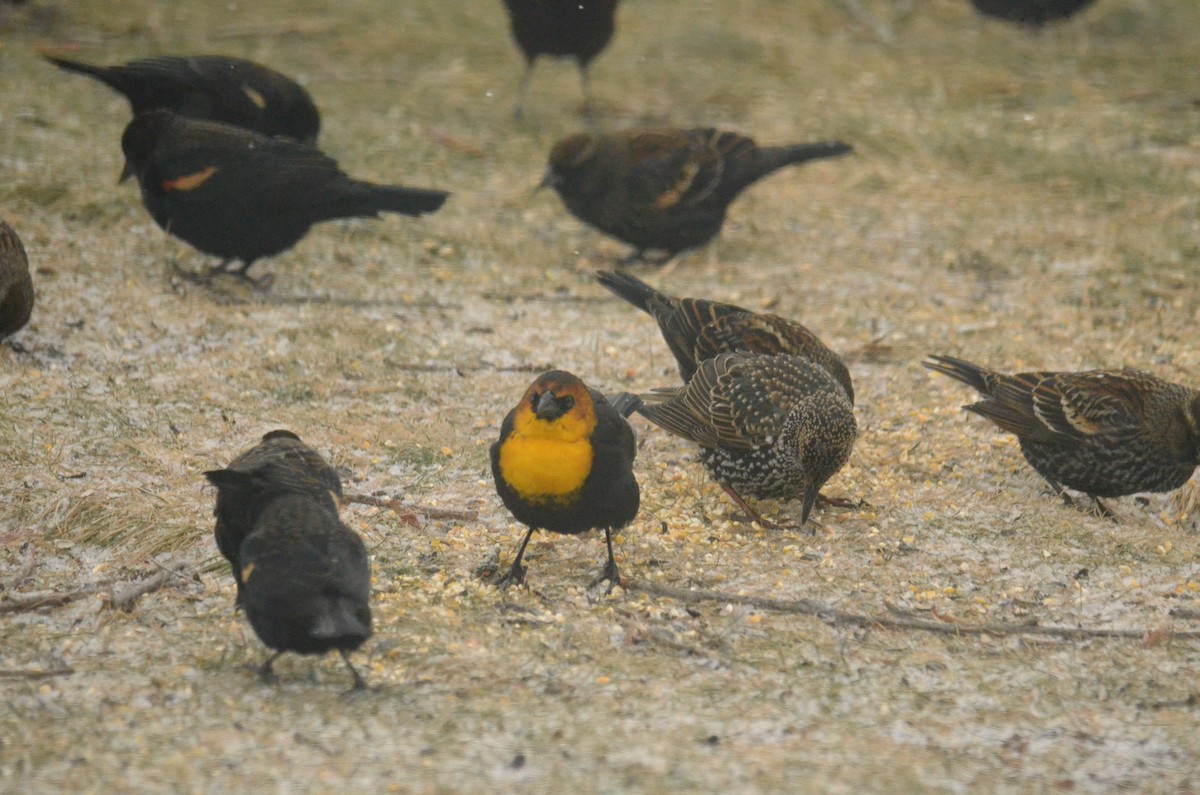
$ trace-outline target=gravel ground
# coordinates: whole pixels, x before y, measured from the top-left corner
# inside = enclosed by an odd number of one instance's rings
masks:
[[[15,792],[545,792],[580,791],[1195,792],[1200,786],[1196,724],[1200,523],[1195,490],[1114,501],[1115,522],[1061,505],[1024,463],[1014,440],[961,410],[971,391],[918,366],[927,352],[958,354],[1002,369],[1140,366],[1173,380],[1200,385],[1198,238],[1200,6],[1187,1],[1103,0],[1076,20],[1037,34],[975,18],[965,0],[626,0],[613,44],[592,70],[601,126],[719,124],[769,144],[841,137],[856,155],[775,174],[738,200],[718,241],[645,278],[666,291],[763,307],[806,323],[849,360],[861,436],[851,460],[825,492],[864,501],[861,508],[816,511],[811,528],[771,533],[743,523],[685,444],[635,419],[644,508],[615,546],[629,589],[586,591],[603,560],[603,537],[536,535],[527,555],[530,588],[497,592],[474,571],[510,559],[522,531],[495,497],[485,456],[504,414],[540,370],[563,366],[605,391],[671,385],[676,369],[653,323],[594,284],[590,274],[626,251],[571,218],[551,192],[534,193],[550,144],[581,125],[578,77],[567,63],[539,65],[522,123],[510,117],[521,66],[498,2],[446,2],[72,3],[0,9],[0,207],[29,249],[39,300],[18,352],[0,346],[0,688],[0,789]],[[254,266],[276,276],[265,294],[226,280],[204,290],[175,275],[207,261],[153,226],[132,186],[116,187],[126,103],[99,85],[41,62],[38,47],[101,63],[160,53],[219,52],[261,60],[306,83],[325,115],[321,143],[353,175],[454,191],[436,216],[322,224],[292,251]],[[292,428],[340,467],[350,491],[473,516],[457,520],[351,504],[342,515],[371,549],[377,633],[355,657],[374,689],[350,698],[341,660],[284,656],[277,686],[260,683],[253,671],[266,652],[233,607],[233,584],[211,541],[213,495],[202,479],[275,426]],[[798,520],[799,504],[764,503],[768,516]],[[130,582],[162,584],[128,605]],[[1058,635],[1030,631],[1034,624],[1080,630]]]

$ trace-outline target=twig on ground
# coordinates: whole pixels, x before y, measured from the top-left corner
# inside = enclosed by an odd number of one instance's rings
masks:
[[[70,675],[75,672],[73,668],[69,667],[49,670],[21,670],[17,669],[11,670],[0,670],[0,680],[15,679],[40,679]]]
[[[60,607],[88,597],[94,595],[109,584],[102,583],[89,586],[84,588],[66,592],[42,591],[23,593],[17,593],[6,595],[0,603],[0,614],[26,612],[46,607]]]
[[[448,519],[466,521],[473,521],[477,519],[478,513],[473,510],[446,509],[405,503],[398,499],[378,497],[358,494],[347,494],[342,497],[342,502],[367,505],[392,510],[406,523],[419,528],[420,524],[417,513],[431,519]]]
[[[1019,623],[998,622],[983,624],[958,623],[943,616],[938,621],[909,616],[864,615],[840,611],[826,604],[813,600],[786,600],[730,594],[715,591],[682,589],[636,580],[623,580],[622,585],[626,590],[670,598],[692,603],[709,602],[743,605],[759,609],[815,616],[832,623],[853,626],[919,631],[948,635],[985,635],[1008,636],[1036,635],[1070,639],[1113,638],[1145,639],[1153,631],[1141,629],[1116,629],[1050,626],[1039,625],[1035,619]],[[1168,631],[1169,637],[1184,639],[1200,638],[1200,630]]]
[[[170,578],[179,573],[185,568],[185,564],[177,563],[164,568],[155,575],[139,581],[115,584],[110,591],[108,601],[112,607],[128,612],[132,609],[137,599],[146,594],[159,590]]]

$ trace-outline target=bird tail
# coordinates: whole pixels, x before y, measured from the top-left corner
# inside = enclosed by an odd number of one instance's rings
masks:
[[[336,199],[323,204],[320,209],[320,217],[316,220],[360,216],[374,216],[381,212],[397,213],[412,216],[418,216],[438,210],[450,194],[445,191],[384,185],[360,181],[353,181],[351,189]]]
[[[635,276],[622,272],[601,270],[595,273],[597,281],[603,286],[624,300],[643,311],[651,313],[651,302],[670,302],[669,298]]]
[[[973,363],[957,358],[940,355],[930,355],[927,360],[922,362],[923,366],[948,376],[975,389],[982,394],[991,395],[996,379],[996,373]]]
[[[76,61],[55,57],[48,55],[42,55],[46,60],[64,70],[85,75],[104,83],[119,92],[124,93],[124,86],[122,82],[117,76],[114,70],[105,66],[98,66]]]
[[[840,141],[823,141],[819,142],[776,147],[764,147],[759,150],[758,166],[756,179],[785,166],[802,163],[813,160],[842,156],[853,152],[853,147]]]
[[[309,633],[313,638],[345,641],[347,646],[357,646],[370,637],[371,631],[369,620],[365,621],[361,618],[352,601],[345,598],[333,598],[322,610],[315,620]]]
[[[627,392],[622,392],[606,398],[610,405],[626,418],[630,417],[635,411],[639,411],[644,405],[642,398],[637,395]]]

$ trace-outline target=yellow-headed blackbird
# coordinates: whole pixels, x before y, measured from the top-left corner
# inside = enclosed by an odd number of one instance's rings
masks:
[[[206,476],[218,489],[214,512],[216,520],[214,535],[219,550],[229,562],[238,588],[238,603],[242,603],[242,584],[240,576],[243,566],[238,556],[243,542],[253,529],[265,501],[281,493],[305,494],[335,512],[342,495],[341,481],[336,472],[317,451],[302,442],[296,434],[280,429],[265,434],[260,443],[235,458],[226,469],[206,472]]]
[[[685,387],[659,390],[646,398],[652,402],[636,409],[651,422],[701,446],[701,460],[719,485],[751,518],[765,527],[779,527],[765,520],[743,500],[745,496],[803,500],[801,524],[805,523],[824,483],[846,464],[858,433],[852,405],[840,384],[822,367],[802,356],[723,353],[704,361]]]
[[[161,107],[190,118],[225,123],[268,135],[284,135],[311,143],[316,141],[320,125],[319,113],[310,95],[295,81],[263,65],[242,59],[223,56],[203,55],[199,56],[163,56],[135,60],[122,65],[99,66],[48,56],[43,57],[65,70],[86,75],[102,82],[127,97],[134,115]]]
[[[636,453],[634,433],[626,420],[602,395],[568,372],[556,370],[539,375],[503,421],[499,440],[490,447],[491,466],[498,494],[513,516],[528,527],[509,572],[499,581],[503,584],[524,582],[525,568],[520,561],[534,531],[540,529],[562,534],[577,534],[603,527],[609,556],[603,572],[594,584],[604,580],[619,583],[619,571],[613,555],[611,532],[630,523],[638,512],[640,493],[632,468]]]
[[[577,133],[558,142],[552,149],[543,186],[553,186],[570,212],[592,226],[635,247],[636,252],[623,263],[639,260],[662,263],[680,252],[707,244],[721,229],[729,204],[749,185],[784,166],[851,153],[852,147],[838,141],[760,148],[750,137],[714,129],[644,128],[606,135]],[[650,259],[645,252],[655,250],[666,255]]]
[[[1090,5],[1095,0],[971,0],[974,7],[983,15],[1036,28],[1057,20],[1068,18]]]
[[[514,39],[524,54],[526,67],[520,83],[514,115],[520,119],[535,63],[539,56],[568,57],[574,59],[579,67],[587,112],[592,113],[592,102],[588,74],[589,64],[608,44],[614,32],[614,17],[618,0],[505,0]]]
[[[7,223],[0,221],[0,340],[10,336],[25,326],[31,316],[35,298],[32,281],[25,250],[17,234]]]
[[[683,382],[689,381],[701,362],[720,353],[744,352],[773,355],[788,354],[807,357],[826,369],[842,387],[853,404],[854,394],[850,375],[843,361],[812,332],[802,325],[773,314],[760,314],[737,306],[704,299],[676,298],[663,294],[633,275],[624,272],[600,271],[596,275],[600,284],[655,319],[678,364]]]
[[[333,496],[336,475],[320,457],[287,431],[276,431],[264,438],[263,443],[237,459],[230,468],[204,473],[218,487],[217,544],[233,565],[241,602],[251,626],[264,644],[275,651],[259,670],[265,679],[272,676],[272,662],[285,651],[311,655],[338,649],[354,677],[356,689],[365,685],[347,656],[371,635],[369,560],[362,540],[339,521]],[[236,541],[232,554],[226,551]]]
[[[121,143],[127,162],[121,179],[137,176],[144,204],[159,227],[206,253],[223,259],[216,271],[223,271],[233,259],[244,263],[238,272],[243,277],[256,259],[277,254],[296,244],[314,223],[341,217],[375,217],[381,212],[419,215],[437,210],[449,195],[441,191],[380,185],[350,178],[338,168],[337,162],[313,147],[284,136],[269,137],[229,125],[187,119],[169,111],[157,110],[137,115],[125,130]]]
[[[1097,498],[1122,496],[1140,492],[1163,492],[1177,489],[1190,478],[1200,460],[1200,392],[1136,370],[1064,372],[997,373],[967,361],[947,356],[931,356],[923,365],[977,389],[986,399],[964,407],[1017,436],[1025,459],[1070,504],[1063,487],[1086,493],[1104,514],[1109,512]]]

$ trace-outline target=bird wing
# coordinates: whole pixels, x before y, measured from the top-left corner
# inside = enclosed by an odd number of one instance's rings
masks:
[[[1056,433],[1082,438],[1090,437],[1102,432],[1111,433],[1139,427],[1145,411],[1143,391],[1145,374],[1134,371],[1088,371],[1076,373],[1059,373],[1039,381],[1032,392],[1032,404],[1035,415],[1042,423]]]
[[[675,390],[661,390],[649,396],[649,400],[668,400],[642,409],[644,415],[668,431],[707,447],[719,447],[736,450],[752,450],[774,437],[782,426],[783,416],[780,407],[773,403],[758,380],[741,368],[749,357],[733,354],[723,354],[703,362],[686,387]]]
[[[645,204],[659,211],[667,211],[674,207],[696,204],[711,195],[720,183],[725,167],[725,154],[735,143],[728,139],[740,137],[710,129],[686,130],[639,130],[630,140],[631,178],[631,199],[639,205]]]

